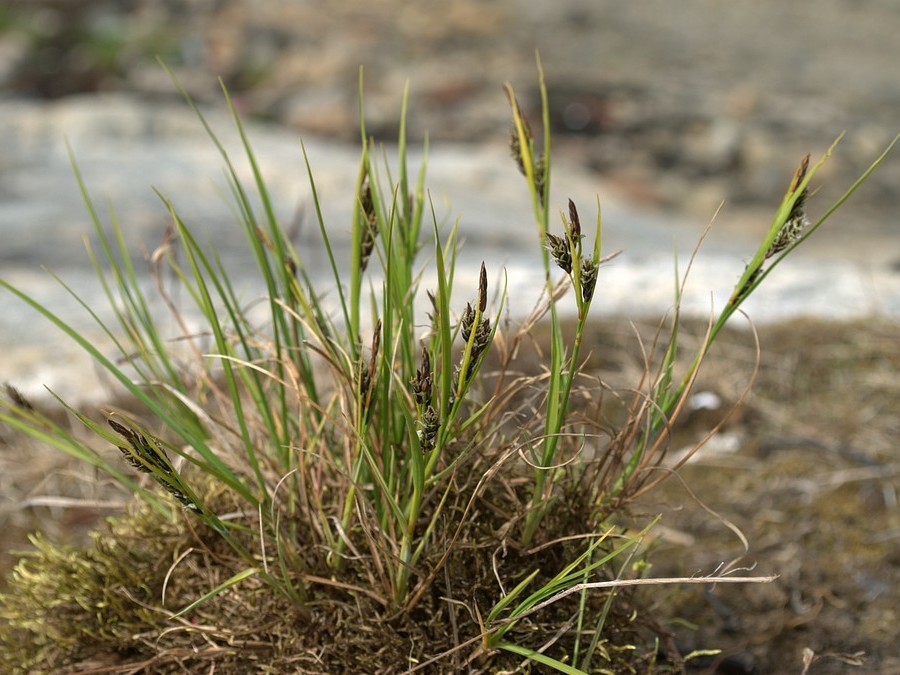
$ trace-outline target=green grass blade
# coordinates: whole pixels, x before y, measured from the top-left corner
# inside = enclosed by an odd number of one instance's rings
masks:
[[[174,619],[182,616],[225,591],[237,585],[244,580],[260,573],[260,569],[251,567],[240,571],[199,598],[174,614],[170,618]]]
[[[534,662],[551,668],[559,672],[569,675],[588,675],[584,671],[541,653],[528,648],[506,642],[497,644],[496,648],[525,657]]]

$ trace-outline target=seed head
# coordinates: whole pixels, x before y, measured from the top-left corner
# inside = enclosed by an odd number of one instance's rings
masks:
[[[525,165],[522,156],[522,148],[518,134],[515,128],[511,129],[509,143],[510,153],[522,175],[526,175]]]
[[[368,363],[361,359],[358,368],[358,384],[360,396],[362,402],[367,411],[371,402],[371,396],[377,370],[382,323],[378,319],[374,330],[370,350],[370,355]]]
[[[534,177],[534,186],[539,196],[540,201],[543,206],[547,169],[547,162],[543,156],[535,156],[531,149],[534,139],[534,133],[517,100],[510,85],[505,84],[504,89],[512,109],[514,118],[521,121],[524,137],[530,147],[526,152],[532,152]],[[524,159],[526,150],[522,146],[522,140],[519,135],[517,127],[513,127],[510,136],[510,147],[511,153],[521,173],[527,176],[526,168]]]
[[[433,377],[430,357],[426,347],[423,346],[422,353],[422,364],[410,381],[411,387],[415,398],[418,404],[424,406],[429,406],[431,402],[433,383]]]
[[[535,189],[538,195],[542,207],[544,204],[544,197],[547,174],[547,164],[543,155],[535,156],[534,169],[534,175]]]
[[[436,325],[436,321],[439,314],[438,305],[436,297],[431,290],[427,290],[426,294],[430,302],[433,312],[428,315],[433,327]]]
[[[481,356],[490,344],[491,338],[491,330],[490,321],[487,317],[482,316],[476,328],[475,323],[476,312],[468,302],[461,319],[460,329],[463,339],[468,343],[472,334],[473,326],[475,331],[471,353],[471,359],[470,364],[476,362]],[[467,371],[467,380],[471,377],[474,372],[473,368],[470,366]],[[462,364],[457,368],[456,375]]]
[[[479,310],[483,313],[486,311],[487,303],[487,278],[485,265],[483,261],[480,270],[479,280],[478,299]]]
[[[34,411],[34,408],[31,402],[16,388],[7,382],[4,386],[7,395],[11,403],[18,408],[27,411]]]
[[[111,419],[107,421],[109,426],[128,442],[128,447],[122,446],[117,446],[122,453],[125,460],[133,467],[139,471],[149,474],[153,474],[152,467],[156,467],[167,474],[172,474],[172,468],[164,451],[156,444],[151,442],[142,434]]]
[[[547,233],[546,238],[547,241],[546,246],[551,255],[556,263],[565,273],[570,275],[572,271],[572,260],[570,247],[566,238]]]
[[[801,161],[800,165],[797,170],[792,181],[790,188],[791,193],[795,192],[806,176],[808,169],[810,159],[810,155],[808,153]]]
[[[574,203],[570,198],[568,201],[569,215],[572,237],[577,240],[581,238],[581,226],[579,217]]]
[[[421,450],[427,452],[434,448],[435,440],[440,424],[440,419],[437,411],[433,406],[428,405],[419,421],[420,428],[417,432]]]
[[[514,118],[518,118],[521,122],[526,140],[530,143],[535,138],[532,129],[528,120],[522,112],[522,109],[510,85],[505,84],[504,89],[512,109]],[[510,149],[513,157],[519,167],[522,174],[526,175],[523,157],[523,150],[517,128],[513,126],[510,133]]]
[[[475,312],[470,303],[467,303],[466,308],[463,313],[460,324],[461,333],[464,341],[468,342],[471,334],[471,330],[475,319]]]
[[[296,263],[290,255],[285,255],[285,266],[289,273],[292,277],[297,278],[298,274],[298,268]]]
[[[180,479],[176,473],[167,456],[157,441],[136,430],[130,428],[111,419],[107,421],[110,427],[126,440],[128,445],[117,445],[127,463],[140,472],[148,474],[187,509],[199,511],[198,505],[177,486]],[[152,469],[159,469],[165,476],[161,475]]]
[[[363,182],[360,192],[359,199],[360,208],[362,213],[363,225],[360,244],[360,265],[362,272],[366,269],[369,259],[374,248],[375,240],[378,234],[377,215],[374,206],[371,189],[368,179]]]
[[[762,265],[749,275],[742,287],[735,292],[729,302],[729,304],[735,304],[744,300],[751,291],[754,285],[760,277],[763,272]],[[745,269],[745,275],[749,266],[749,264]]]
[[[487,348],[490,344],[491,334],[490,319],[482,317],[478,327],[475,333],[475,337],[473,345],[472,356],[473,360],[477,360]]]
[[[792,207],[791,211],[765,255],[766,260],[783,250],[796,241],[810,223],[805,211],[805,205],[808,194],[808,187],[804,187],[797,196]],[[794,194],[804,179],[808,170],[810,156],[806,154],[793,178],[789,193]]]
[[[764,258],[770,258],[783,250],[799,238],[802,233],[809,224],[809,219],[802,210],[796,213],[792,209],[792,215],[784,224],[780,230],[776,238],[766,253]]]
[[[598,267],[590,258],[581,258],[581,286],[582,298],[585,303],[590,302],[594,293],[598,271]]]

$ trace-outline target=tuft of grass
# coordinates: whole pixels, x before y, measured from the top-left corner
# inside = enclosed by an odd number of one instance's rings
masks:
[[[1,279],[2,285],[81,346],[133,401],[129,410],[107,409],[105,424],[71,407],[68,413],[121,454],[121,463],[79,440],[72,431],[14,396],[0,402],[0,421],[100,468],[126,485],[144,503],[139,516],[118,520],[90,553],[65,552],[35,538],[39,554],[16,567],[4,605],[0,640],[20,662],[38,668],[72,667],[92,648],[115,651],[123,669],[145,660],[161,671],[187,664],[241,668],[268,659],[274,671],[516,667],[522,659],[563,672],[625,671],[682,662],[660,631],[632,605],[628,589],[639,584],[761,582],[770,577],[655,579],[645,576],[643,540],[653,525],[635,532],[615,524],[630,502],[662,482],[671,426],[681,413],[707,351],[724,325],[765,278],[857,188],[884,156],[818,221],[810,225],[804,212],[810,181],[833,150],[815,164],[802,161],[766,236],[684,372],[677,372],[681,276],[675,275],[673,315],[647,351],[646,365],[614,430],[596,413],[605,388],[582,377],[584,334],[593,301],[602,299],[602,222],[600,207],[590,228],[572,199],[551,227],[551,153],[547,96],[542,74],[542,143],[507,84],[512,114],[511,150],[533,206],[546,281],[542,302],[520,326],[500,330],[508,289],[489,289],[488,264],[482,264],[477,285],[459,290],[455,273],[459,245],[455,227],[440,228],[424,188],[428,156],[415,171],[407,165],[405,92],[395,169],[367,134],[360,104],[362,149],[354,192],[350,259],[341,259],[328,236],[310,159],[304,151],[315,212],[334,283],[315,284],[275,211],[246,131],[223,87],[253,178],[249,186],[239,180],[235,161],[187,96],[226,166],[236,213],[265,292],[251,304],[242,300],[213,246],[202,244],[171,202],[159,197],[172,222],[148,264],[180,334],[168,335],[152,311],[118,221],[104,229],[73,157],[73,169],[93,221],[100,247],[87,249],[118,323],[109,326],[60,281],[112,340],[118,354],[105,354],[50,309]],[[545,318],[549,328],[548,359],[537,377],[516,372],[516,356],[531,330]],[[129,537],[155,525],[173,535],[137,543]],[[575,329],[565,332],[558,305],[575,303]],[[225,627],[251,600],[264,609],[236,619],[246,632]],[[164,282],[169,270],[190,302],[184,308]],[[178,607],[171,608],[173,581],[186,575],[198,584],[179,584]],[[424,267],[435,270],[436,287],[421,288]],[[81,623],[64,635],[71,616]],[[201,330],[186,328],[199,315]]]

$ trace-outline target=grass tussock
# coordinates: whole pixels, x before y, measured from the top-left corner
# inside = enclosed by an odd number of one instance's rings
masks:
[[[118,455],[103,452],[28,402],[10,395],[1,405],[0,421],[94,465],[141,498],[130,516],[114,520],[85,552],[56,548],[36,538],[37,554],[20,562],[5,593],[1,637],[9,662],[38,672],[63,668],[110,672],[214,669],[218,672],[375,672],[551,668],[563,672],[635,672],[676,670],[697,655],[682,653],[633,599],[634,586],[680,583],[750,583],[770,580],[711,570],[708,577],[662,578],[651,576],[644,545],[655,519],[630,528],[622,523],[629,507],[687,461],[719,427],[668,463],[674,425],[682,414],[708,351],[728,321],[760,283],[857,188],[859,181],[815,224],[805,215],[810,181],[824,162],[802,161],[756,254],[739,275],[731,297],[684,360],[678,304],[682,280],[676,277],[672,313],[642,346],[634,381],[616,387],[584,372],[586,327],[604,272],[601,213],[588,220],[571,199],[558,216],[550,216],[551,159],[548,108],[544,86],[541,133],[537,135],[507,86],[512,115],[511,150],[533,208],[545,278],[541,302],[519,325],[505,317],[507,287],[491,288],[488,260],[470,288],[455,276],[459,245],[454,227],[439,227],[425,189],[426,162],[414,172],[406,164],[405,105],[394,171],[361,125],[362,146],[351,225],[352,245],[346,260],[332,247],[307,159],[317,221],[334,281],[327,288],[309,278],[303,259],[277,218],[243,126],[233,117],[255,180],[244,186],[232,159],[207,125],[224,161],[239,219],[265,293],[247,303],[212,248],[202,243],[164,195],[160,197],[172,223],[147,263],[180,334],[164,334],[118,224],[104,230],[73,162],[97,231],[98,248],[89,250],[119,325],[101,325],[119,353],[107,355],[23,290],[0,284],[59,328],[121,385],[129,405],[106,409],[100,419],[69,407],[68,414]],[[539,367],[519,360],[534,342],[541,325]],[[435,287],[422,288],[422,269],[434,270]],[[575,309],[571,326],[561,318],[561,302]],[[190,302],[175,302],[170,276]]]

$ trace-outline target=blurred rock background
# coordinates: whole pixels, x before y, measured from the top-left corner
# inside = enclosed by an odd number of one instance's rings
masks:
[[[248,115],[275,121],[307,134],[355,139],[358,68],[365,65],[367,122],[372,133],[390,138],[396,127],[399,95],[407,78],[411,83],[412,132],[438,140],[479,141],[503,133],[508,119],[499,84],[510,79],[534,108],[534,49],[540,49],[551,93],[554,128],[570,137],[560,144],[591,169],[610,178],[635,197],[658,206],[685,209],[704,217],[723,199],[736,206],[768,205],[781,198],[785,179],[805,152],[821,152],[841,130],[848,134],[829,172],[839,186],[858,174],[900,127],[900,80],[894,68],[900,61],[900,5],[890,0],[822,0],[813,6],[767,0],[726,6],[714,0],[686,0],[675,7],[664,0],[624,3],[613,0],[547,0],[525,3],[508,0],[372,0],[362,3],[345,0],[13,0],[0,9],[0,85],[8,95],[51,99],[92,92],[127,91],[152,100],[174,97],[173,86],[154,58],[164,59],[198,101],[219,101],[216,76],[220,76]],[[890,228],[881,214],[896,210],[900,162],[893,162],[867,185],[864,214]]]
[[[672,249],[688,254],[721,203],[725,203],[693,271],[694,311],[708,312],[710,292],[724,295],[763,235],[797,165],[806,152],[818,157],[842,130],[847,134],[817,182],[808,207],[813,218],[824,211],[900,131],[900,39],[900,6],[892,0],[822,0],[813,6],[769,0],[727,5],[714,0],[620,2],[616,0],[416,0],[254,0],[8,0],[0,5],[0,189],[0,274],[54,305],[62,291],[38,269],[47,264],[83,291],[91,275],[80,241],[90,226],[73,180],[63,140],[68,138],[102,213],[108,198],[139,245],[152,251],[167,217],[150,185],[169,195],[192,225],[209,228],[221,244],[242,241],[210,179],[221,175],[221,162],[156,59],[166,62],[196,101],[223,112],[220,76],[244,117],[254,122],[253,137],[285,220],[310,216],[299,137],[307,143],[320,187],[328,193],[337,237],[344,235],[355,163],[360,65],[364,67],[367,131],[387,143],[396,137],[403,87],[410,81],[410,136],[432,141],[429,181],[449,218],[457,215],[478,260],[495,250],[517,284],[516,252],[535,250],[523,185],[505,154],[510,115],[500,84],[509,80],[536,120],[539,109],[534,53],[539,49],[546,74],[554,133],[554,204],[575,197],[586,217],[598,192],[605,206],[607,250],[626,249],[606,278],[600,311],[658,311],[671,303]],[[768,282],[753,308],[754,317],[900,315],[900,157],[891,157],[838,215]],[[60,342],[56,332],[34,330],[34,318],[1,297],[0,343],[14,342],[19,366],[0,368],[0,379],[30,373],[32,381],[60,376],[59,363],[46,363],[46,344]]]

